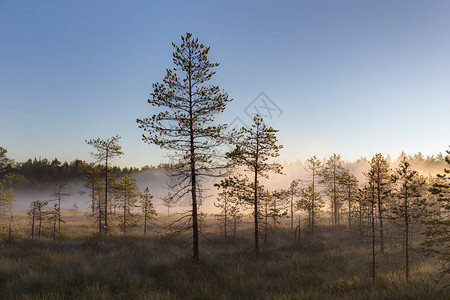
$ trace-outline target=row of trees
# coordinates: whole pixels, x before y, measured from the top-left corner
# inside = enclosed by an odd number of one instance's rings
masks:
[[[144,234],[146,234],[151,222],[157,214],[151,200],[154,196],[150,194],[148,187],[141,193],[135,179],[128,174],[119,180],[110,167],[111,161],[121,156],[123,153],[119,144],[120,136],[114,136],[106,140],[98,139],[87,140],[86,143],[94,147],[95,151],[91,153],[100,165],[90,164],[85,170],[85,185],[90,191],[91,205],[92,215],[96,221],[100,233],[108,234],[109,228],[108,222],[110,214],[118,220],[118,225],[125,235],[128,229],[137,225],[142,216],[136,212],[137,208],[141,207],[143,212],[144,226]]]
[[[386,229],[393,225],[398,230],[394,232],[401,232],[400,236],[391,236],[396,242],[400,240],[404,251],[405,267],[405,278],[409,280],[410,266],[410,253],[418,240],[422,246],[421,250],[428,254],[439,256],[444,264],[444,275],[450,271],[448,266],[450,253],[448,249],[450,241],[448,227],[450,223],[449,215],[450,211],[448,196],[449,188],[448,175],[441,175],[425,177],[414,170],[406,157],[402,159],[396,168],[392,169],[387,159],[378,153],[371,159],[369,171],[365,175],[367,180],[357,191],[354,210],[348,210],[358,217],[360,231],[370,237],[371,241],[372,263],[372,277],[375,284],[376,270],[376,259],[377,253],[384,254],[386,239]],[[446,161],[450,164],[450,157],[446,156]],[[413,239],[417,239],[415,244]],[[447,169],[443,170],[448,173]]]
[[[303,201],[297,202],[297,208],[307,209],[311,234],[315,231],[315,219],[321,208],[321,192],[329,198],[332,225],[340,228],[344,203],[347,203],[348,227],[352,228],[355,211],[359,216],[359,226],[362,233],[364,219],[368,221],[372,239],[373,277],[375,281],[375,248],[377,234],[379,238],[380,252],[384,253],[386,220],[390,218],[405,227],[405,244],[406,278],[409,271],[409,247],[410,225],[416,211],[424,212],[423,207],[431,207],[430,201],[424,203],[421,182],[406,160],[402,161],[394,173],[390,170],[387,160],[380,154],[375,155],[371,161],[366,183],[360,188],[355,176],[343,168],[340,156],[335,154],[323,165],[314,156],[309,162],[310,185],[300,190],[296,181],[285,191],[268,192],[262,181],[271,173],[282,173],[281,165],[272,160],[277,157],[282,146],[277,144],[276,130],[264,124],[263,118],[256,113],[251,126],[225,135],[226,124],[213,124],[215,115],[222,113],[230,99],[218,86],[208,84],[218,64],[208,61],[209,50],[188,32],[182,39],[181,45],[173,44],[175,51],[173,55],[174,68],[168,69],[162,83],[154,84],[149,103],[161,111],[148,118],[136,120],[144,132],[142,140],[168,150],[173,156],[173,176],[178,178],[178,191],[174,194],[180,198],[190,193],[192,208],[190,213],[193,242],[193,260],[199,261],[198,220],[198,207],[202,192],[202,184],[207,178],[226,175],[222,168],[233,169],[235,175],[222,180],[217,186],[220,190],[217,206],[222,211],[218,218],[223,221],[223,231],[226,235],[231,223],[234,229],[239,216],[239,208],[243,205],[251,206],[253,212],[255,252],[259,252],[260,221],[264,226],[264,235],[266,236],[269,217],[275,222],[282,214],[278,201],[288,197],[291,221],[291,230],[293,230],[294,198],[300,196]],[[433,219],[427,219],[429,231],[434,226],[434,233],[428,233],[430,247],[441,242],[436,236],[443,237],[448,247],[448,218],[436,217],[441,214],[435,213]],[[226,142],[235,148],[223,157],[218,156],[217,147]],[[448,202],[440,191],[439,200]],[[446,188],[445,184],[440,183],[435,187]],[[322,186],[321,190],[316,189],[319,182]],[[225,157],[227,163],[219,165]]]
[[[110,223],[109,227],[113,228],[112,224],[116,226],[124,235],[132,228],[141,224],[144,225],[144,235],[147,235],[147,231],[150,230],[157,214],[152,201],[153,197],[147,187],[141,194],[135,179],[127,175],[119,181],[115,182],[111,199],[114,199],[113,205],[106,205],[110,218]],[[61,216],[60,203],[63,194],[60,189],[57,193],[61,198],[57,198],[52,209],[48,207],[49,201],[35,200],[30,205],[30,209],[27,213],[29,218],[31,229],[31,239],[34,240],[35,236],[41,238],[41,231],[44,230],[50,234],[54,241],[61,235],[61,223],[65,223]],[[94,210],[91,216],[94,219],[100,233],[106,233],[104,220],[105,210],[103,193],[99,193],[100,197],[96,197]],[[78,209],[76,202],[71,210],[75,215]],[[96,186],[97,192],[103,190]]]

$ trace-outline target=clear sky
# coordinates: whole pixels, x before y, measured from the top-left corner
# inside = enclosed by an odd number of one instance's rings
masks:
[[[179,43],[181,34],[192,32],[206,45],[211,45],[210,59],[221,63],[214,81],[234,99],[219,120],[230,123],[237,117],[248,123],[245,109],[262,91],[281,109],[265,120],[280,131],[279,138],[284,147],[281,160],[303,160],[314,154],[324,157],[337,152],[347,161],[380,152],[397,156],[400,152],[434,154],[445,151],[450,143],[450,1],[442,1],[191,1],[0,1],[0,146],[9,150],[9,155],[19,161],[32,157],[57,157],[61,160],[90,159],[85,139],[120,135],[125,155],[116,164],[123,166],[142,166],[166,161],[164,153],[156,147],[144,144],[135,119],[152,115],[152,107],[146,102],[151,91],[151,84],[162,80],[166,68],[171,67],[172,41]]]

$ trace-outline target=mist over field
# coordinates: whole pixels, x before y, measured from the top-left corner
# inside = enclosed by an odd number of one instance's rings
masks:
[[[162,204],[162,198],[169,192],[174,190],[169,187],[176,179],[170,178],[164,168],[152,168],[130,174],[137,180],[138,187],[142,192],[147,186],[154,196],[154,200],[156,211],[164,213],[167,209]],[[297,160],[293,163],[283,162],[283,174],[275,175],[263,181],[269,190],[286,189],[292,180],[301,179],[303,188],[308,186],[309,180],[306,170],[307,166],[304,161]],[[14,204],[15,210],[22,211],[28,210],[31,202],[35,200],[40,200],[55,201],[55,196],[53,195],[58,188],[59,183],[51,183],[51,184],[40,186],[36,188],[32,187],[28,187],[16,189],[16,198]],[[82,180],[77,179],[69,182],[66,188],[66,190],[70,195],[64,197],[62,204],[62,209],[70,209],[76,201],[80,209],[86,211],[90,210],[91,200],[89,196],[89,191],[83,184]],[[413,168],[421,174],[425,176],[434,176],[442,171],[445,167],[446,162],[442,159],[425,159],[420,153],[416,155],[410,155],[410,160]],[[217,213],[217,209],[214,205],[218,190],[213,185],[221,180],[210,179],[204,186],[206,193],[201,206],[201,210],[206,213]],[[367,158],[362,158],[352,162],[344,161],[343,166],[356,176],[359,182],[365,182],[365,175],[369,169],[369,164]],[[189,209],[191,202],[187,196],[179,201],[173,209],[173,212],[182,212]],[[393,166],[397,165],[402,158],[400,157],[390,162]],[[437,154],[438,158],[443,154]]]

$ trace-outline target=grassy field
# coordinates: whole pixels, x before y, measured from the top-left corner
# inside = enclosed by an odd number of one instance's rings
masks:
[[[319,234],[313,239],[302,238],[300,242],[291,241],[288,229],[278,228],[267,243],[263,244],[260,255],[254,255],[250,228],[243,229],[236,239],[226,240],[214,232],[215,226],[211,225],[201,240],[201,263],[193,264],[190,257],[189,235],[167,238],[166,234],[152,234],[145,239],[139,231],[125,237],[117,233],[105,238],[91,234],[93,229],[83,217],[65,216],[67,222],[64,226],[64,238],[56,244],[47,238],[32,242],[24,236],[11,244],[3,245],[0,251],[0,299],[212,299],[444,299],[450,299],[448,290],[440,290],[445,283],[435,283],[439,266],[438,262],[414,252],[412,257],[411,278],[409,282],[404,280],[402,250],[400,245],[391,242],[385,254],[377,256],[378,275],[376,287],[372,288],[370,275],[371,265],[370,245],[356,234],[345,229],[337,230],[323,225],[319,230]],[[22,214],[16,216],[17,223],[24,227],[26,217]]]

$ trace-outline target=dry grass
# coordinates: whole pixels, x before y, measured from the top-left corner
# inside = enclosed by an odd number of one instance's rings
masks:
[[[257,256],[253,253],[250,228],[239,231],[242,235],[234,240],[226,240],[215,234],[212,225],[201,240],[201,264],[192,264],[187,235],[168,239],[164,234],[154,234],[144,239],[139,231],[125,237],[117,233],[105,239],[91,234],[93,230],[86,218],[79,216],[65,216],[64,239],[55,244],[49,238],[32,243],[24,237],[12,244],[4,245],[0,251],[0,299],[193,299],[419,299],[450,299],[449,295],[439,290],[441,285],[434,282],[437,267],[435,261],[417,254],[413,258],[411,282],[404,281],[401,247],[389,247],[385,255],[378,257],[378,275],[376,288],[372,288],[370,276],[370,258],[369,245],[350,232],[322,227],[318,236],[313,240],[303,239],[300,244],[291,241],[287,230],[279,227],[267,244],[263,244],[261,254]],[[25,215],[17,215],[18,231],[23,231],[26,224]]]

